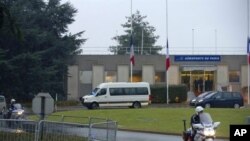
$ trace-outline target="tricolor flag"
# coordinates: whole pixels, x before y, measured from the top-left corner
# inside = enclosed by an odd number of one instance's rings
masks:
[[[168,44],[168,40],[167,40],[166,53],[166,70],[167,72],[170,66],[170,62],[169,51]]]
[[[250,38],[248,36],[247,43],[247,50],[248,60],[248,64],[250,64]]]
[[[134,66],[135,64],[134,51],[133,39],[133,35],[131,35],[130,40],[130,61]]]

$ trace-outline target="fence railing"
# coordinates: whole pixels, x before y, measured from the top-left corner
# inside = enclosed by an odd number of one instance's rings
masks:
[[[91,124],[89,130],[89,141],[97,141],[95,140],[102,141],[116,141],[117,124],[116,122],[112,121],[107,121],[109,122],[95,123]]]
[[[85,121],[82,123],[65,122],[65,119],[72,119],[73,117],[66,116],[62,116],[60,121],[51,121],[43,120],[39,121],[27,120],[2,119],[0,119],[0,141],[94,141],[92,140],[99,141],[115,141],[116,139],[117,126],[117,122],[109,120],[96,118],[85,117],[74,117],[76,118],[81,118]],[[96,135],[98,130],[98,137],[93,138],[92,135]]]

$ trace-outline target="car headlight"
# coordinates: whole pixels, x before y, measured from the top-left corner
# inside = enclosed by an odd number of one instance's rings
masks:
[[[193,99],[192,102],[195,102],[196,100],[197,99]]]
[[[202,99],[198,101],[199,103],[203,101],[203,99]]]
[[[214,136],[215,134],[215,130],[210,128],[208,129],[205,128],[204,131],[204,135],[207,136]]]

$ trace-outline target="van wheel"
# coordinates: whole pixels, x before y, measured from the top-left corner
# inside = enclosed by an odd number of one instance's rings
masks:
[[[99,107],[98,103],[95,102],[91,104],[91,109],[98,109]]]
[[[133,104],[133,108],[141,108],[141,106],[140,102],[134,102]]]
[[[240,108],[240,105],[236,103],[234,104],[234,108],[238,108],[236,109]]]
[[[205,103],[205,108],[211,108],[211,106],[208,102],[206,105]]]

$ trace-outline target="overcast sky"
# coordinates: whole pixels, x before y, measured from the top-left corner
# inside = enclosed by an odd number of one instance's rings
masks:
[[[240,54],[246,54],[247,34],[248,36],[247,27],[247,0],[168,0],[168,7],[167,11],[168,15],[168,21],[166,24],[166,0],[132,0],[132,12],[134,13],[138,10],[143,15],[148,17],[144,20],[149,22],[149,25],[156,28],[155,34],[160,36],[156,44],[157,45],[165,46],[167,35],[168,35],[170,54]],[[127,20],[125,17],[131,16],[131,0],[62,0],[63,3],[67,1],[71,3],[79,12],[75,15],[75,22],[69,26],[69,32],[76,33],[85,30],[83,37],[88,39],[83,46],[83,54],[97,54],[108,53],[108,47],[117,44],[110,38],[124,33],[121,24],[124,24]],[[168,33],[166,27],[168,24]]]

